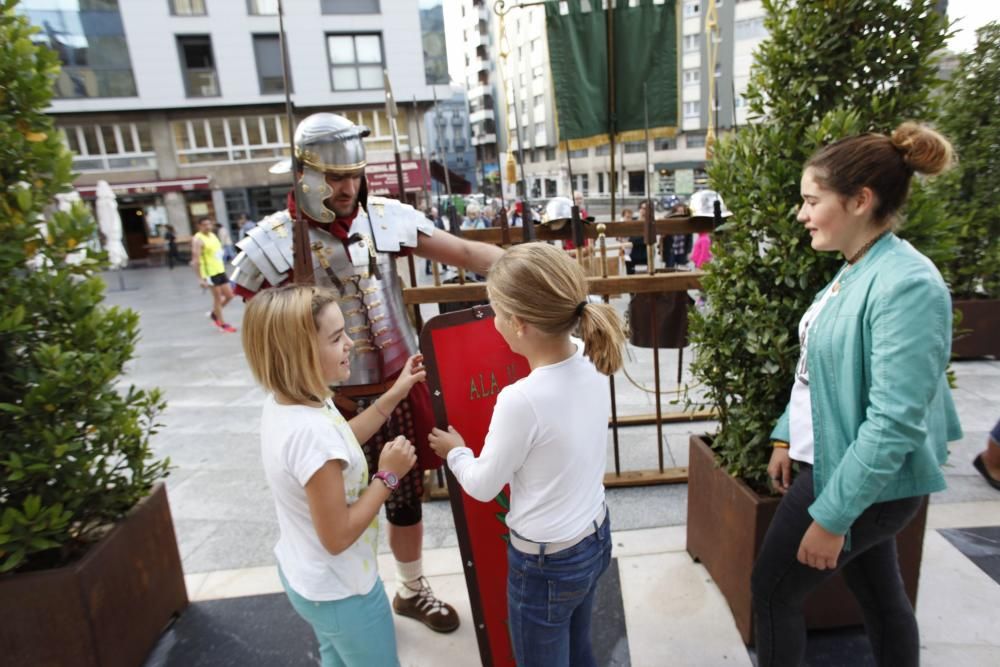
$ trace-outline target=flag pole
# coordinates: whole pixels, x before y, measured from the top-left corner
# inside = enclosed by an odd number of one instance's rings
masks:
[[[283,23],[283,0],[278,0],[277,6],[279,25],[279,41],[283,78],[283,85],[285,97],[285,112],[288,126],[292,181],[293,200],[295,204],[295,216],[293,228],[293,267],[295,284],[310,285],[315,284],[308,229],[304,220],[299,200],[299,186],[298,182],[299,164],[295,154],[295,125],[293,109],[290,97],[290,85],[289,62],[287,54],[287,41]]]

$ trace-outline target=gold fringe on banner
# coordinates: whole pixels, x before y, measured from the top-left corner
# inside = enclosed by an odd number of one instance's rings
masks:
[[[581,150],[610,143],[609,134],[601,134],[588,137],[563,141],[559,144],[566,150]],[[641,141],[645,139],[647,132],[643,129],[622,132],[616,135],[616,142],[624,142]],[[649,138],[675,137],[678,132],[678,128],[674,126],[664,126],[649,129]]]

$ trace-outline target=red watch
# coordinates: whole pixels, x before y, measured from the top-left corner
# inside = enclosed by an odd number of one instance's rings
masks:
[[[373,475],[373,479],[379,479],[390,491],[394,491],[398,488],[400,481],[397,475],[390,471],[384,470],[380,470]]]

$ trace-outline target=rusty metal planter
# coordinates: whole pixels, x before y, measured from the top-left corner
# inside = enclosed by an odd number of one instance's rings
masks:
[[[703,437],[693,435],[690,440],[688,478],[687,552],[703,564],[729,604],[743,641],[749,645],[753,640],[750,577],[753,564],[780,499],[759,495],[742,481],[734,478],[717,466],[715,455]],[[807,627],[812,628],[832,628],[863,624],[862,612],[839,574],[818,589],[807,599],[805,608]],[[907,527],[897,535],[897,546],[904,585],[911,601],[915,606],[927,510],[927,501]]]
[[[960,358],[981,357],[991,355],[1000,359],[1000,299],[980,299],[952,300],[953,308],[962,312],[962,321],[959,327],[959,332],[954,338],[952,348],[953,356]]]
[[[165,487],[161,483],[80,560],[70,565],[52,570],[26,573],[0,578],[0,655],[4,664],[87,667],[134,667],[142,664],[168,622],[188,605],[187,595]]]

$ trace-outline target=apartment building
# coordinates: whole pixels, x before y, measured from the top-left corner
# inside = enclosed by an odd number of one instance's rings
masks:
[[[161,234],[161,225],[172,224],[183,237],[203,215],[230,222],[242,214],[253,220],[284,207],[291,177],[269,172],[269,167],[286,155],[290,129],[285,110],[276,0],[22,0],[17,9],[41,30],[35,39],[57,50],[63,65],[50,111],[73,153],[77,188],[85,198],[92,197],[97,180],[108,180],[118,194],[130,257],[141,258],[149,238]],[[417,127],[431,107],[434,94],[450,99],[440,2],[408,0],[295,0],[283,2],[295,120],[317,111],[338,112],[373,130],[367,141],[369,164],[386,166],[394,161],[391,131],[384,103],[383,69],[387,69],[398,105],[398,139],[407,170],[405,178],[408,196],[429,186],[417,150]],[[372,190],[386,192],[395,188],[394,168],[372,169],[387,176],[371,178]]]
[[[504,42],[500,44],[500,17],[478,0],[464,0],[464,16],[475,16],[480,30],[485,29],[481,21],[488,20],[488,32],[467,59],[466,81],[470,88],[470,117],[497,119],[493,127],[500,162],[505,162],[508,149],[516,152],[521,144],[530,197],[536,199],[568,194],[574,189],[582,191],[592,203],[609,197],[613,186],[619,199],[645,197],[648,182],[653,193],[689,193],[707,186],[705,143],[710,122],[719,133],[747,121],[742,95],[749,78],[753,49],[766,36],[763,26],[763,10],[760,0],[715,0],[718,28],[710,42],[705,29],[710,0],[677,0],[678,26],[678,136],[649,140],[650,170],[646,166],[646,141],[621,142],[616,146],[615,167],[618,179],[612,179],[610,144],[566,153],[559,149],[544,9],[536,6],[513,9],[504,16]],[[484,93],[483,87],[474,88],[485,71],[499,97],[473,105]],[[717,55],[714,76],[709,76],[709,47],[714,43]],[[715,81],[715,109],[709,109],[709,87]],[[514,196],[513,186],[505,183],[507,196]],[[618,57],[628,57],[626,46]],[[485,109],[492,100],[492,114]],[[590,8],[602,4],[591,0]],[[492,64],[482,61],[492,55]],[[634,4],[637,0],[618,0]]]

